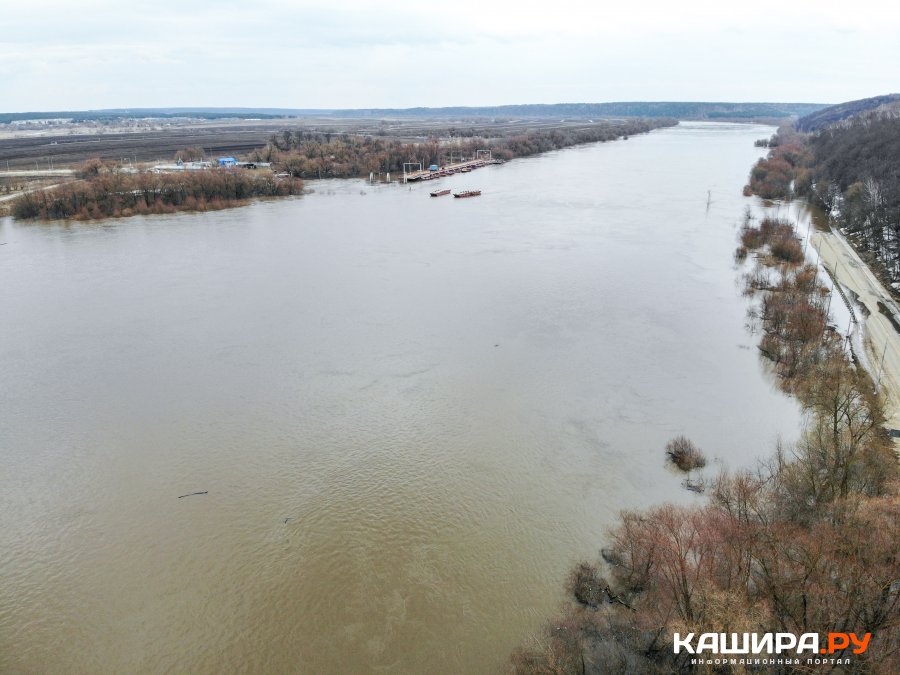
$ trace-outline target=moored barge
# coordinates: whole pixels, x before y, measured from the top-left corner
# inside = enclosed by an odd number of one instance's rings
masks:
[[[482,195],[480,190],[469,190],[461,192],[452,194],[456,198],[465,198],[478,196]]]

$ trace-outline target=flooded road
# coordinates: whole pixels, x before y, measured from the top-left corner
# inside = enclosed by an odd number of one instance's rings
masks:
[[[745,200],[740,191],[769,127],[686,123],[622,141],[565,150],[420,185],[371,187],[360,181],[320,182],[311,195],[222,212],[89,223],[0,224],[0,345],[0,672],[116,672],[491,673],[501,667],[511,650],[557,609],[567,568],[579,558],[594,556],[619,509],[696,499],[664,465],[663,446],[674,435],[686,433],[714,460],[708,470],[749,465],[771,452],[778,436],[794,439],[801,413],[771,385],[750,334],[732,257]],[[478,199],[428,198],[429,190],[482,189]]]

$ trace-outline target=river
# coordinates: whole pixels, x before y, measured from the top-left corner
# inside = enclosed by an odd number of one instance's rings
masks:
[[[752,144],[773,129],[748,125],[686,123],[630,139],[563,150],[420,185],[368,185],[361,181],[318,182],[312,194],[227,211],[86,223],[0,223],[0,476],[0,672],[116,672],[491,673],[501,667],[512,649],[560,606],[565,571],[580,558],[594,557],[620,509],[699,500],[664,463],[663,445],[674,435],[686,433],[713,459],[707,471],[749,466],[798,433],[800,409],[775,387],[756,351],[732,258],[742,212],[751,201],[740,194],[751,164],[765,152]],[[436,186],[482,189],[477,199],[429,198]]]

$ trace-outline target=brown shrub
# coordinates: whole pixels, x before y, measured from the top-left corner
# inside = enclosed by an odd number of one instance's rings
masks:
[[[747,225],[742,229],[741,236],[741,244],[745,249],[756,250],[762,245],[762,241],[759,228]]]
[[[605,600],[608,584],[595,565],[582,561],[571,570],[566,585],[567,591],[582,605],[593,608],[599,607]]]
[[[669,441],[666,446],[666,453],[670,461],[682,471],[690,471],[697,468],[703,468],[706,464],[706,458],[700,450],[692,441],[685,436],[681,435]]]
[[[784,262],[795,264],[799,263],[803,261],[803,251],[799,241],[792,234],[785,236],[778,236],[770,245],[770,249],[773,256],[777,259]]]

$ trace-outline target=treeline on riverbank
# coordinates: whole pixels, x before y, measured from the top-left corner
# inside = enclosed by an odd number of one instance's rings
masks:
[[[795,447],[777,447],[773,457],[754,471],[724,472],[708,483],[706,502],[690,507],[666,505],[643,511],[624,512],[597,560],[581,562],[572,569],[567,584],[569,602],[561,614],[511,656],[509,671],[521,674],[810,672],[807,658],[847,659],[841,667],[829,663],[831,673],[900,673],[900,601],[898,549],[900,538],[900,477],[896,456],[885,428],[882,402],[869,375],[848,358],[842,337],[827,325],[827,291],[812,268],[794,254],[800,243],[789,223],[767,219],[758,224],[747,214],[736,259],[754,258],[744,280],[746,293],[759,299],[751,312],[762,331],[761,352],[772,362],[785,390],[795,394],[805,410],[807,420]],[[740,659],[768,658],[769,654],[704,654],[699,666],[687,649],[674,653],[674,634],[733,633],[740,648],[742,634],[852,632],[872,635],[864,653],[809,654],[784,653],[762,668],[740,664]]]
[[[252,198],[284,196],[303,193],[303,182],[295,178],[280,178],[268,173],[259,173],[221,169],[154,174],[150,173],[132,174],[95,170],[99,162],[87,162],[79,173],[84,178],[48,190],[31,192],[16,199],[11,206],[12,215],[19,219],[64,219],[69,218],[85,220],[136,215],[213,210],[239,205]]]
[[[455,139],[450,145],[436,136],[420,142],[401,141],[373,136],[329,133],[301,129],[285,131],[272,137],[268,144],[250,155],[251,161],[272,162],[277,170],[301,178],[337,178],[366,177],[370,174],[401,173],[405,162],[421,162],[424,167],[448,163],[451,150],[455,158],[474,157],[477,150],[490,150],[494,159],[505,160],[537,154],[581,144],[613,140],[676,124],[676,119],[631,119],[620,122],[602,122],[586,127],[540,130],[498,138],[471,137]]]
[[[783,126],[771,139],[758,141],[756,145],[771,148],[767,156],[759,160],[751,171],[748,184],[744,189],[745,196],[756,195],[766,199],[790,199],[796,190],[803,190],[808,186],[809,166],[813,161],[807,145],[807,137],[788,126]]]
[[[781,128],[770,143],[771,151],[752,170],[746,194],[755,194],[767,199],[788,199],[799,196],[830,213],[834,224],[841,228],[866,261],[896,290],[900,287],[900,117],[892,114],[869,113],[847,119],[809,134],[802,134],[791,128]]]

